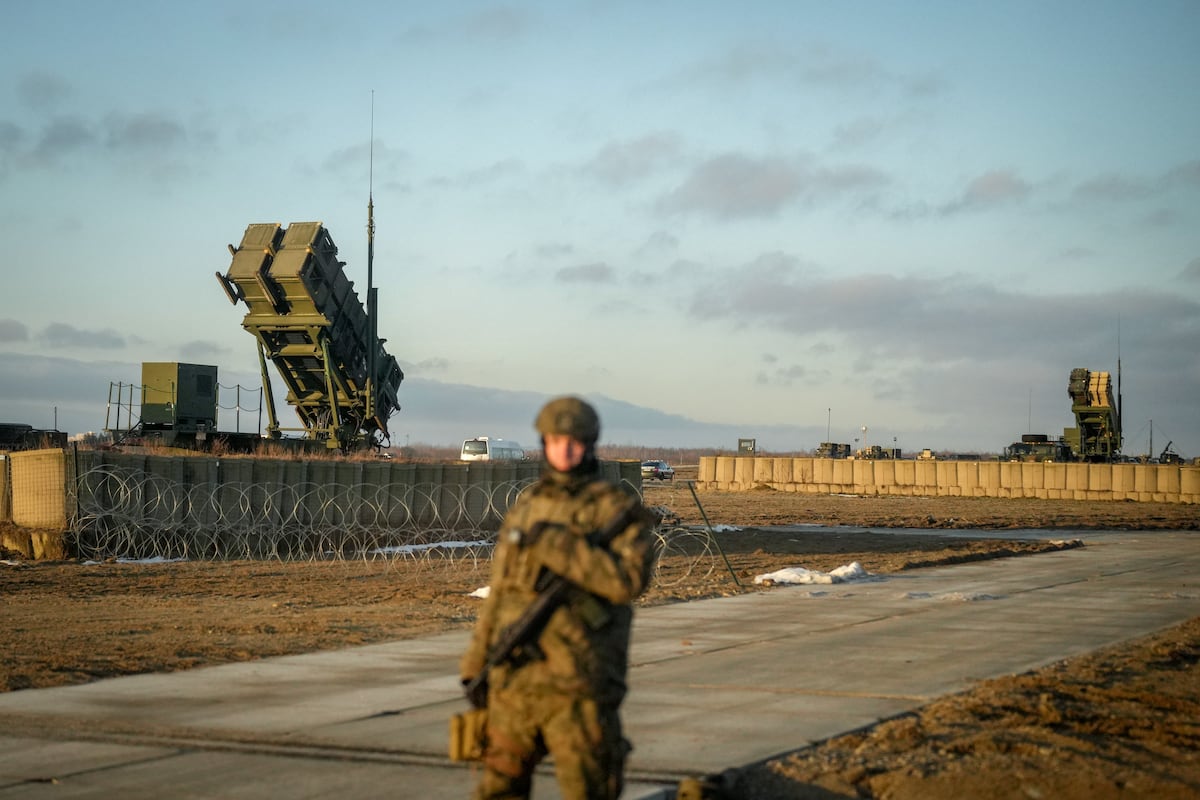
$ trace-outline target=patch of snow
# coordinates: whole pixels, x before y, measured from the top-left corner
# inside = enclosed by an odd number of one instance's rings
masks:
[[[931,599],[964,602],[986,601],[1004,599],[1004,595],[996,595],[980,592],[954,592],[937,595],[927,592],[908,592],[901,596],[901,599],[918,600],[927,600]]]
[[[402,545],[391,547],[375,548],[369,551],[370,554],[405,554],[426,551],[439,548],[455,549],[482,546],[492,546],[489,542],[445,541],[431,543],[407,545]]]
[[[980,592],[955,592],[943,595],[937,599],[954,601],[969,602],[996,600],[1003,599],[1003,595],[996,595]]]
[[[828,584],[867,580],[871,580],[873,576],[864,569],[858,561],[851,564],[836,568],[828,573],[810,570],[800,567],[787,568],[771,573],[756,576],[754,580],[755,584]]]

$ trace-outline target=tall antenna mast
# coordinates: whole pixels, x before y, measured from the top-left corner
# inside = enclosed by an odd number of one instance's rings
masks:
[[[374,238],[375,228],[373,217],[373,195],[374,89],[371,93],[369,159],[369,187],[367,231],[368,237],[367,271],[367,311],[369,326],[369,338],[367,358],[366,409],[368,420],[376,417],[374,393],[376,374],[376,351],[378,343],[377,312],[376,292],[373,283]]]
[[[1117,325],[1117,381],[1118,385],[1117,400],[1117,424],[1118,452],[1123,444],[1123,401],[1121,385],[1122,379],[1120,337],[1120,317],[1118,314]]]

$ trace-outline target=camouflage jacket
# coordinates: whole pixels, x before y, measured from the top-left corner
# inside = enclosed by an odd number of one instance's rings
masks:
[[[548,469],[541,479],[522,494],[507,515],[497,535],[489,594],[482,606],[470,645],[460,662],[460,674],[466,681],[480,672],[494,643],[505,628],[517,620],[537,597],[535,586],[544,568],[563,576],[573,584],[568,601],[551,615],[537,643],[543,657],[507,662],[489,673],[490,689],[583,694],[603,702],[619,703],[624,695],[633,601],[646,589],[653,569],[652,516],[640,506],[634,520],[606,547],[593,546],[585,537],[615,519],[631,499],[615,485],[601,479],[581,480]]]

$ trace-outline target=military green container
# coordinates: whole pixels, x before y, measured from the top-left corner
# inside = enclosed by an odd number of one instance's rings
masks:
[[[217,366],[171,362],[142,362],[142,398],[141,413],[143,426],[147,428],[165,428],[180,431],[215,430],[217,414]]]

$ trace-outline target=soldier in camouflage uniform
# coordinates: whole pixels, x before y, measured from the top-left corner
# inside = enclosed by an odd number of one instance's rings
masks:
[[[534,423],[542,438],[547,466],[538,482],[525,491],[509,511],[498,533],[489,593],[480,612],[469,648],[461,660],[460,673],[465,685],[482,670],[490,648],[502,630],[519,618],[536,598],[535,584],[544,569],[567,578],[572,585],[569,599],[552,614],[538,642],[538,652],[492,668],[484,696],[469,697],[474,705],[488,707],[487,736],[483,774],[474,796],[477,800],[530,797],[533,770],[547,753],[553,757],[561,795],[568,800],[616,800],[622,790],[625,759],[632,746],[623,736],[618,709],[626,692],[627,659],[632,618],[631,602],[646,589],[653,567],[652,536],[653,518],[639,505],[631,523],[606,547],[595,546],[585,537],[615,519],[631,499],[615,485],[600,478],[595,449],[600,422],[592,406],[575,397],[563,397],[547,403]]]

